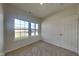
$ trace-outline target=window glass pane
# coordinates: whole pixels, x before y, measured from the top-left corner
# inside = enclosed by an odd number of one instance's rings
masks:
[[[24,36],[24,30],[20,30],[21,36],[22,39]]]
[[[32,28],[31,32],[35,32],[34,28],[33,30]]]
[[[20,39],[20,33],[16,33],[15,35],[15,39]]]
[[[35,30],[31,30],[31,36],[35,36]]]
[[[28,32],[30,30],[25,30],[25,32]]]
[[[22,39],[26,38],[29,34],[28,35],[28,30],[21,30],[21,39]]]
[[[21,32],[21,39],[24,39],[25,37],[25,32]]]
[[[21,25],[24,25],[24,21],[20,20],[21,21]]]
[[[15,29],[20,29],[20,25],[16,25],[15,23]]]
[[[29,35],[27,31],[25,34],[25,37],[28,37]]]
[[[15,39],[20,39],[20,32],[15,32]]]
[[[36,36],[38,36],[38,31],[36,31]]]
[[[16,19],[15,20],[15,24],[21,25],[20,24],[20,20]]]
[[[35,23],[31,23],[31,29],[35,29]]]
[[[18,30],[16,30],[14,31],[20,33],[22,31]]]
[[[26,21],[25,24],[25,29],[28,29],[29,27],[29,22]]]
[[[31,32],[31,36],[34,36],[34,32]]]
[[[24,30],[25,28],[25,26],[23,25],[21,25],[21,30]]]
[[[38,29],[38,24],[36,24],[36,29]]]
[[[25,30],[20,30],[21,33],[25,32]]]

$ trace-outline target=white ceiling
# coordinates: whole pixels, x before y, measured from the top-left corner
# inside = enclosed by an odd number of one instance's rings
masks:
[[[38,3],[17,3],[15,4],[15,3],[11,5],[13,5],[19,8],[20,8],[25,11],[30,12],[36,17],[39,18],[43,18],[49,15],[61,10],[69,6],[74,5],[72,4],[64,3],[66,4],[62,3],[64,4],[60,3],[46,3],[42,5]]]

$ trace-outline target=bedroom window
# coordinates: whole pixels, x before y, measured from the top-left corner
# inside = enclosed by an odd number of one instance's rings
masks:
[[[29,22],[20,20],[19,19],[15,19],[14,25],[15,29],[15,39],[23,39],[29,36]]]
[[[38,24],[34,23],[31,23],[31,36],[38,36]]]
[[[30,22],[17,19],[15,19],[14,24],[14,26],[15,38],[17,40],[28,38],[30,36],[38,36],[38,31],[39,27],[38,29],[38,25],[39,24]]]

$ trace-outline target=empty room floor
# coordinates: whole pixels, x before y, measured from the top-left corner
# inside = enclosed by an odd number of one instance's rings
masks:
[[[6,53],[6,56],[77,56],[77,54],[71,51],[58,47],[54,45],[52,45],[43,41],[39,41],[37,42],[32,44],[18,49],[17,50]]]

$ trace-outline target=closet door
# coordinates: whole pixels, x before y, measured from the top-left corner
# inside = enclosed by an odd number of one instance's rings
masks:
[[[60,19],[56,21],[58,21],[58,22],[56,26],[57,31],[54,33],[56,33],[56,37],[55,42],[57,45],[57,46],[61,47],[62,43],[62,37],[63,35],[62,28],[63,30],[62,25],[62,19]]]
[[[62,25],[63,23],[62,28],[62,32],[63,34],[61,38],[62,38],[61,41],[61,43],[62,41],[61,46],[67,49],[71,50],[75,52],[77,52],[77,17],[76,16],[78,15],[73,15],[69,16],[63,20],[62,21]]]

